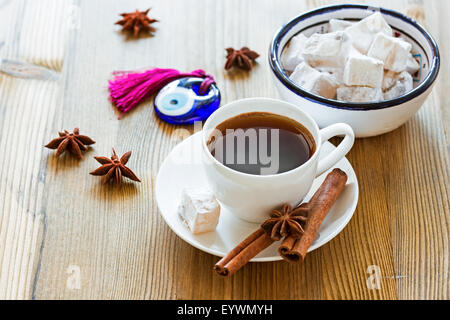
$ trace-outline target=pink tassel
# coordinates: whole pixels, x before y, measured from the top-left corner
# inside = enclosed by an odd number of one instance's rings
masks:
[[[205,79],[200,87],[199,92],[202,95],[206,93],[210,85],[215,83],[214,78],[211,76],[206,74],[204,70],[200,69],[195,70],[189,73],[180,73],[178,70],[172,69],[154,68],[141,73],[137,72],[127,72],[117,71],[113,73],[116,77],[109,81],[110,100],[118,109],[120,111],[124,113],[129,111],[145,99],[163,88],[168,83],[177,79],[185,77],[199,77]]]

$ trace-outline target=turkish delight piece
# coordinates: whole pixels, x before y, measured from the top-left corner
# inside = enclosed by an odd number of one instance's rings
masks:
[[[326,98],[334,99],[336,94],[337,83],[329,73],[325,72],[321,72],[313,68],[304,62],[298,65],[289,78],[300,86],[305,90]]]
[[[187,227],[188,227],[193,234],[197,234],[211,231],[215,229],[218,223],[220,212],[220,206],[212,192],[205,188],[187,188],[182,190],[181,201],[178,207],[178,214]]]
[[[419,62],[416,59],[411,53],[409,53],[407,62],[406,71],[407,71],[411,74],[415,74],[420,68]]]
[[[378,59],[382,61],[386,64],[386,61],[390,58],[394,50],[394,41],[396,38],[386,35],[380,32],[376,34],[374,39],[367,53],[368,56]],[[385,68],[387,69],[386,66],[385,64]]]
[[[395,98],[405,94],[413,89],[413,80],[411,75],[406,71],[400,73],[397,80],[393,86],[388,90],[384,93],[384,99],[387,100]]]
[[[367,86],[377,88],[381,88],[383,77],[383,62],[377,59],[370,57],[357,53],[358,54],[353,54],[348,57],[345,65],[343,77],[343,82],[348,86]]]
[[[348,48],[351,44],[347,37],[342,31],[322,34],[316,33],[310,36],[305,43],[302,52],[304,60],[312,67],[340,67],[344,62]]]
[[[362,87],[358,86],[352,87],[341,87],[337,88],[337,100],[341,101],[350,102],[375,102],[383,100],[383,94],[381,88]]]
[[[377,33],[368,51],[368,56],[378,59],[384,62],[384,68],[396,72],[401,72],[407,69],[407,63],[410,53],[411,48],[411,44],[399,38],[392,37],[380,32],[381,33]]]
[[[380,12],[377,12],[353,24],[344,31],[350,38],[353,44],[361,53],[366,54],[374,38],[377,33],[381,32],[389,36],[392,36],[392,30],[385,20]]]
[[[353,24],[352,22],[344,20],[338,19],[330,19],[329,24],[329,28],[330,32],[342,31],[344,30]]]
[[[324,73],[328,73],[334,80],[337,84],[338,86],[343,83],[343,68],[333,67],[319,67],[315,69],[317,70]]]
[[[385,70],[382,84],[382,91],[384,92],[388,90],[393,87],[396,83],[398,79],[399,75],[399,73],[387,70]]]
[[[301,53],[303,49],[305,43],[308,38],[302,34],[298,34],[292,38],[289,42],[288,46],[283,50],[281,58],[282,65],[285,70],[292,71],[296,68],[295,67],[303,61],[303,57]]]

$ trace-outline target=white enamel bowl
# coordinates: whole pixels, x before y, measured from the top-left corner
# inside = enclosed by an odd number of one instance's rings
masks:
[[[295,105],[311,115],[321,128],[337,123],[342,122],[349,124],[354,130],[356,137],[366,137],[378,135],[394,130],[410,119],[420,108],[431,91],[438,74],[440,65],[440,57],[438,47],[431,35],[414,20],[398,12],[382,8],[375,8],[363,5],[335,5],[321,8],[311,11],[294,18],[277,31],[270,46],[269,55],[269,63],[282,99]],[[375,11],[380,11],[395,33],[412,44],[412,53],[421,63],[421,69],[414,77],[414,89],[394,99],[371,103],[350,103],[324,98],[304,90],[289,79],[282,67],[280,60],[280,56],[284,47],[294,35],[302,33],[308,36],[316,32],[328,33],[328,21],[333,18],[357,21],[370,15]]]

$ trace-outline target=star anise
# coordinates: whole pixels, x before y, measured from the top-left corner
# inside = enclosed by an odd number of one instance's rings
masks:
[[[243,69],[248,70],[252,70],[252,65],[255,59],[259,57],[259,54],[251,50],[247,47],[243,47],[239,50],[236,50],[230,47],[231,48],[226,48],[227,54],[226,59],[225,69],[228,70],[234,66]]]
[[[82,151],[88,150],[87,149],[86,145],[90,145],[96,143],[92,139],[87,136],[79,134],[79,129],[74,127],[73,133],[69,133],[66,129],[64,132],[59,132],[59,137],[54,139],[44,146],[51,149],[57,149],[56,154],[54,154],[58,157],[67,150],[78,159],[82,158]]]
[[[125,166],[129,159],[131,155],[131,151],[127,152],[119,159],[114,149],[112,149],[113,154],[110,159],[106,157],[94,157],[102,166],[89,173],[98,176],[104,176],[103,183],[105,183],[111,179],[115,178],[117,184],[120,187],[122,181],[122,177],[124,176],[134,181],[140,182],[139,178],[134,174],[132,170]]]
[[[304,232],[303,226],[307,219],[307,209],[303,207],[298,207],[292,210],[290,206],[285,204],[281,210],[275,210],[271,213],[271,217],[263,223],[261,227],[270,235],[272,240],[276,241],[280,239],[289,235],[293,236],[299,239]]]
[[[149,24],[159,21],[156,19],[149,18],[147,15],[150,9],[148,9],[142,12],[137,10],[135,11],[137,12],[125,13],[120,14],[123,18],[115,23],[122,26],[122,30],[132,31],[134,37],[137,37],[141,30],[151,33],[157,30]]]

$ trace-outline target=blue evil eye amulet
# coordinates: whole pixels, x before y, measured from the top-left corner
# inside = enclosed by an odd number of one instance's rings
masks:
[[[204,79],[199,77],[184,77],[171,82],[161,89],[154,99],[154,105],[156,114],[163,120],[169,123],[176,124],[191,124],[197,121],[204,121],[219,107],[221,98],[219,90],[215,84],[211,84],[205,94],[200,95],[199,90]]]

